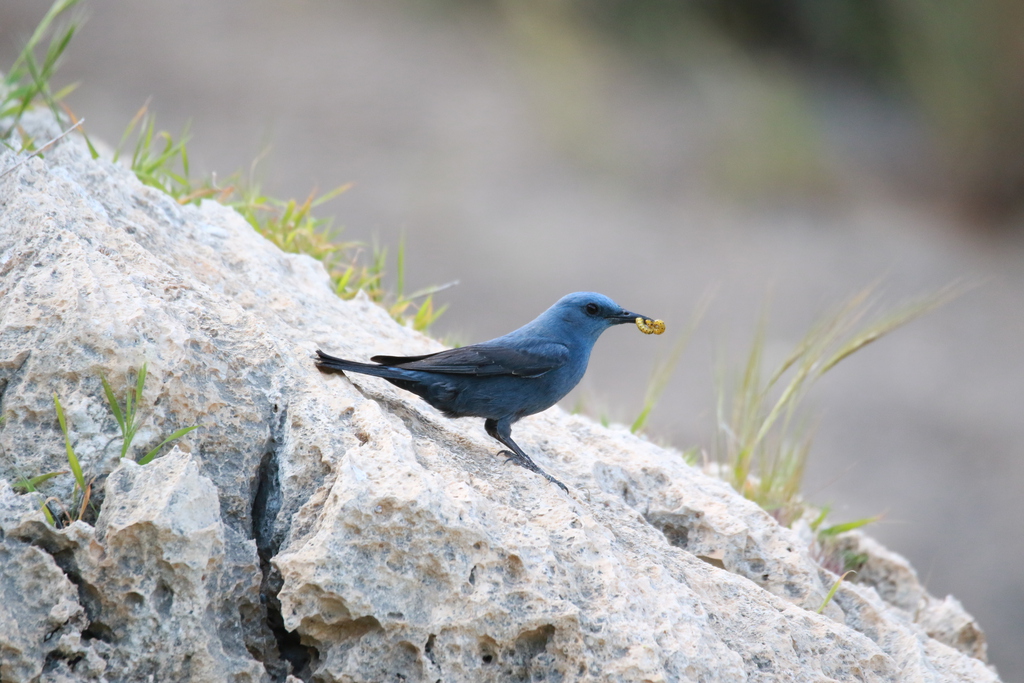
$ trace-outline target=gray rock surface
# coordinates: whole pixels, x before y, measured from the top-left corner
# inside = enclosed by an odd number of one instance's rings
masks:
[[[85,624],[84,611],[79,602],[76,588],[46,552],[28,543],[12,538],[4,538],[0,543],[0,624],[6,625],[0,631],[0,679],[7,681],[28,681],[36,679],[42,672],[47,657],[66,650],[65,638],[77,639]],[[0,495],[9,495],[11,489],[5,488]]]
[[[998,675],[984,663],[984,636],[955,600],[928,597],[905,561],[858,534],[853,540],[871,570],[862,583],[845,583],[821,615],[816,612],[836,576],[821,566],[808,536],[786,528],[720,481],[686,465],[678,453],[556,409],[524,420],[516,434],[525,449],[571,488],[568,497],[543,479],[504,463],[477,420],[448,421],[421,401],[373,378],[320,375],[309,358],[316,347],[346,357],[430,352],[441,345],[396,323],[367,299],[339,300],[321,265],[308,257],[283,254],[232,211],[212,202],[185,207],[69,140],[0,179],[0,445],[0,479],[10,481],[66,466],[51,395],[58,393],[67,412],[72,442],[102,501],[94,525],[79,521],[57,531],[46,524],[36,495],[19,495],[0,483],[0,615],[11,627],[0,631],[0,672],[4,680],[223,681],[283,680],[289,674],[316,681],[996,681]],[[139,452],[182,425],[201,425],[174,449],[145,467],[119,460],[118,429],[105,403],[99,378],[107,376],[120,396],[143,361],[149,369]],[[70,500],[72,477],[62,475],[41,486],[46,496]],[[29,121],[42,139],[51,131],[44,117]],[[0,170],[16,160],[5,150]]]

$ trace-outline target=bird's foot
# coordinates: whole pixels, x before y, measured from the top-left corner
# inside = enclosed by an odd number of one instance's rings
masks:
[[[541,473],[540,468],[528,457],[510,450],[500,450],[497,455],[506,455],[505,464],[512,462],[518,465],[534,472]]]
[[[557,479],[543,471],[539,472],[549,481],[553,483],[559,487],[567,494],[569,493],[567,486]]]
[[[505,464],[511,461],[529,470],[541,475],[551,482],[560,487],[567,495],[569,491],[565,484],[545,472],[528,457],[522,455],[509,450],[500,450],[497,455],[507,455]]]
[[[511,461],[516,461],[518,464],[518,458],[516,454],[512,451],[503,449],[499,451],[496,455],[500,456],[503,455],[507,455],[507,456],[503,464],[507,464]]]

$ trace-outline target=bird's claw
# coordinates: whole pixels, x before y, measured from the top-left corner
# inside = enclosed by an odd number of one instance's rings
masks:
[[[507,455],[505,462],[506,465],[510,461],[529,470],[540,473],[541,471],[537,465],[530,459],[510,450],[503,450],[498,452],[498,455]]]
[[[569,493],[567,486],[544,471],[531,460],[527,456],[526,458],[510,450],[501,450],[496,455],[507,455],[504,465],[511,461],[527,469],[537,473],[543,476],[549,481],[560,487],[565,493]]]
[[[567,486],[557,479],[552,476],[547,474],[548,473],[541,472],[548,480],[553,483],[559,487],[567,494],[569,493]]]

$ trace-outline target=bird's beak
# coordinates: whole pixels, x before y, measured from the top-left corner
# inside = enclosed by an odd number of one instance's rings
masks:
[[[627,309],[622,309],[619,313],[611,317],[612,324],[633,324],[637,318],[642,318],[646,320],[651,318],[647,316],[626,310]]]
[[[665,330],[665,325],[663,321],[655,319],[623,309],[617,314],[611,317],[612,324],[616,324],[635,323],[640,331],[646,334],[661,335]]]

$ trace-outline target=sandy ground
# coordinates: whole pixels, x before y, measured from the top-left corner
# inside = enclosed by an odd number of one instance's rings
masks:
[[[810,500],[832,504],[834,522],[886,512],[870,532],[913,562],[935,595],[955,594],[989,632],[990,658],[1007,681],[1024,679],[1024,496],[1024,364],[1024,240],[1019,233],[986,235],[961,224],[938,203],[915,191],[915,168],[930,163],[912,126],[866,99],[838,88],[798,102],[797,115],[778,120],[775,90],[726,64],[710,63],[688,74],[662,73],[626,60],[584,33],[525,16],[425,13],[397,3],[226,1],[145,3],[111,0],[86,4],[90,18],[70,49],[60,80],[83,82],[69,101],[94,135],[115,143],[130,117],[149,98],[162,126],[176,132],[191,120],[191,158],[198,171],[233,172],[270,147],[257,173],[275,195],[299,195],[353,181],[355,187],[331,206],[348,238],[393,245],[405,234],[410,287],[460,280],[440,298],[452,305],[434,332],[465,343],[490,338],[520,325],[568,291],[593,288],[681,330],[701,296],[712,289],[716,296],[652,421],[650,436],[682,448],[710,442],[716,358],[738,359],[770,294],[769,351],[783,354],[823,310],[881,277],[892,302],[962,279],[978,286],[947,306],[860,353],[827,377],[814,396],[818,429],[805,489]],[[624,422],[636,416],[653,363],[667,354],[673,341],[616,328],[602,339],[582,387],[566,402]],[[47,6],[37,0],[8,0],[0,6],[0,64],[8,64]],[[796,161],[772,151],[771,141],[794,133],[802,136]]]

